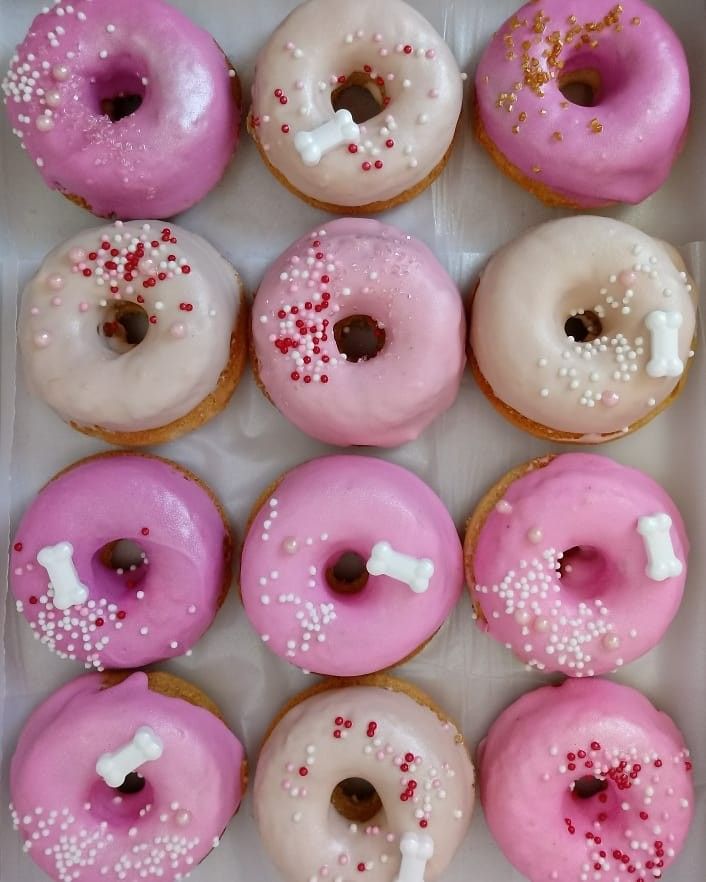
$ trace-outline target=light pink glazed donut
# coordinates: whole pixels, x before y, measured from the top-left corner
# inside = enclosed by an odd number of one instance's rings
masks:
[[[240,112],[236,74],[211,36],[163,0],[59,0],[36,17],[26,37],[13,56],[2,89],[13,129],[48,185],[100,216],[129,219],[149,216],[167,218],[192,206],[218,183],[237,144]]]
[[[208,488],[194,474],[167,460],[139,454],[116,453],[100,455],[82,460],[49,481],[24,514],[16,530],[10,560],[10,584],[18,610],[27,619],[37,639],[61,657],[80,660],[93,669],[136,667],[187,652],[210,626],[230,583],[231,535],[219,505]],[[128,553],[124,565],[114,558],[116,540],[128,540],[141,548],[139,556]]]
[[[425,483],[402,467],[380,460],[353,456],[331,456],[307,462],[284,475],[259,503],[244,543],[241,566],[241,594],[246,613],[268,647],[285,660],[310,671],[337,676],[354,676],[378,671],[398,663],[428,640],[449,616],[462,590],[463,572],[461,549],[457,531],[443,503]]]
[[[463,371],[465,320],[459,290],[427,246],[395,228],[371,219],[338,219],[298,240],[270,266],[259,288],[253,308],[253,330],[257,375],[269,398],[288,419],[308,434],[333,445],[396,446],[415,438],[455,401]]]
[[[481,800],[488,826],[507,859],[532,882],[650,882],[661,877],[684,844],[692,818],[693,790],[689,752],[675,723],[634,689],[609,681],[597,680],[568,680],[558,687],[547,686],[524,695],[501,714],[480,746],[478,756]]]
[[[470,326],[471,366],[490,402],[515,425],[540,437],[571,443],[599,443],[620,437],[643,426],[675,400],[686,380],[695,332],[698,290],[676,248],[620,221],[596,216],[575,216],[545,223],[529,230],[496,252],[483,270],[473,299]]]
[[[35,710],[23,728],[10,767],[11,809],[15,828],[19,830],[29,857],[56,882],[121,882],[157,878],[170,882],[182,879],[215,847],[241,802],[245,778],[245,758],[242,745],[216,714],[216,706],[190,684],[170,675],[136,673],[114,686],[95,673],[83,676],[62,687]]]
[[[265,740],[258,762],[254,785],[254,812],[262,842],[286,882],[384,882],[440,879],[462,842],[469,826],[474,800],[474,770],[460,731],[428,697],[410,685],[386,676],[374,676],[346,685],[337,680],[295,698]]]
[[[679,608],[687,575],[688,540],[680,512],[665,491],[646,474],[599,456],[575,453],[543,458],[513,470],[485,496],[469,525],[466,543],[467,577],[482,629],[504,644],[529,666],[579,677],[605,673],[639,657],[658,643]]]
[[[639,203],[662,186],[684,141],[690,106],[689,74],[684,49],[672,29],[656,10],[640,0],[543,0],[542,4],[527,3],[496,32],[481,59],[476,72],[477,130],[480,138],[501,169],[546,202],[586,208],[618,202]],[[571,84],[582,84],[585,96],[570,95]]]

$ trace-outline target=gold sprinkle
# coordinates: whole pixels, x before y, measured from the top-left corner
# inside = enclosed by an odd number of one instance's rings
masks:
[[[526,121],[527,119],[527,113],[523,111],[519,115],[519,120],[521,123]]]
[[[600,134],[603,130],[603,126],[597,118],[593,118],[590,123],[590,127],[593,133]]]
[[[577,22],[577,17],[574,15],[570,15],[567,20],[568,24],[571,25],[575,25]]]
[[[519,134],[520,132],[520,126],[518,125],[514,125],[512,128],[513,135],[514,134]]]
[[[563,136],[561,132],[560,131],[556,131],[554,132],[553,133],[553,137],[555,140],[560,142],[563,141]]]
[[[541,173],[541,167],[536,165],[534,167],[533,165],[532,171],[537,174]]]
[[[507,60],[513,60],[516,56],[515,57],[515,52],[512,50],[508,50],[505,56]]]
[[[634,26],[638,26],[642,23],[640,17],[636,16],[632,18],[631,22]]]

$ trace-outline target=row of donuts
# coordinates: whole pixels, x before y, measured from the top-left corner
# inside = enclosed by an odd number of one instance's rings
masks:
[[[210,35],[162,0],[116,5],[110,0],[57,0],[35,18],[1,85],[13,129],[49,186],[100,216],[130,219],[148,216],[171,217],[199,201],[218,183],[237,145],[243,105],[239,75]],[[530,1],[497,30],[484,52],[476,71],[474,124],[478,138],[505,173],[546,202],[576,208],[644,200],[664,183],[685,139],[690,107],[689,73],[683,47],[667,22],[643,0],[545,0],[540,9]],[[421,14],[401,0],[386,0],[383,16],[375,0],[305,0],[275,30],[257,57],[247,126],[267,166],[285,186],[312,205],[342,214],[378,212],[416,196],[442,171],[450,152],[462,107],[462,74],[447,44]]]
[[[10,767],[11,813],[27,853],[55,882],[95,882],[160,878],[183,879],[216,846],[240,804],[249,778],[244,748],[211,699],[192,684],[165,672],[124,672],[120,674],[87,674],[63,686],[33,712],[21,733]],[[444,872],[468,832],[474,801],[474,767],[460,731],[444,710],[415,686],[384,674],[351,681],[328,680],[293,698],[276,717],[265,736],[255,771],[253,809],[263,846],[286,882],[433,882]],[[692,820],[694,795],[689,752],[675,723],[635,689],[602,679],[570,680],[528,692],[499,715],[477,750],[480,798],[490,830],[507,859],[532,882],[615,882],[660,880],[683,846]]]
[[[333,455],[305,462],[277,478],[257,500],[250,514],[240,562],[240,596],[249,621],[268,648],[289,663],[316,674],[349,677],[383,671],[418,653],[445,622],[461,596],[465,573],[478,625],[529,667],[582,678],[609,672],[641,656],[659,642],[680,606],[686,580],[689,543],[678,508],[664,490],[646,474],[593,454],[570,453],[539,458],[510,470],[483,496],[467,524],[463,548],[451,517],[438,496],[417,476],[397,465],[365,456]],[[18,607],[38,640],[63,658],[76,659],[96,670],[138,667],[188,652],[213,622],[232,581],[233,537],[213,491],[177,463],[144,454],[117,452],[88,457],[59,473],[39,493],[18,524],[11,553],[10,585]]]
[[[495,254],[486,265],[472,299],[469,334],[458,288],[426,245],[395,228],[371,219],[342,218],[329,222],[297,240],[271,264],[257,290],[250,318],[241,280],[233,268],[201,237],[164,222],[120,222],[83,231],[51,251],[23,292],[18,339],[29,387],[75,428],[118,445],[142,445],[166,442],[203,424],[226,406],[243,372],[250,348],[257,383],[285,417],[306,433],[330,444],[396,446],[415,438],[456,400],[467,357],[484,395],[514,424],[541,437],[566,442],[596,443],[619,437],[645,424],[674,400],[684,383],[692,351],[698,293],[677,250],[620,221],[594,216],[574,216],[533,228]]]

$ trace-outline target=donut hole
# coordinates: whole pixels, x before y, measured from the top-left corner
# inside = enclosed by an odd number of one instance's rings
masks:
[[[91,78],[95,106],[97,111],[114,123],[133,115],[141,106],[145,98],[146,88],[143,77],[132,70],[125,70],[119,65],[106,73],[102,73]]]
[[[378,793],[373,784],[366,779],[357,777],[351,777],[338,782],[331,795],[331,803],[339,814],[348,821],[366,822],[375,817],[382,809],[382,802]]]
[[[596,313],[591,310],[582,310],[568,317],[564,325],[564,330],[567,336],[577,342],[591,342],[600,337],[603,331],[602,323],[600,318]]]
[[[366,566],[366,559],[356,552],[351,550],[345,550],[330,561],[326,568],[325,574],[328,585],[333,592],[340,595],[351,595],[356,594],[363,590],[367,584],[369,575]]]
[[[105,308],[100,322],[97,329],[102,340],[111,351],[121,354],[128,352],[140,344],[145,338],[149,329],[149,318],[147,312],[140,304],[128,301],[115,301]]]
[[[585,775],[578,779],[574,782],[573,793],[574,798],[580,800],[588,800],[604,792],[609,787],[609,781],[590,775]]]
[[[134,540],[122,538],[111,541],[102,546],[94,556],[94,575],[100,586],[100,590],[103,596],[120,597],[126,592],[132,592],[142,587],[148,571],[149,559],[146,551]]]
[[[601,87],[601,78],[598,71],[588,68],[584,68],[562,73],[559,78],[558,83],[559,91],[570,104],[586,107],[593,107],[598,104]]]
[[[334,112],[344,108],[349,111],[357,124],[361,124],[378,115],[386,105],[384,84],[379,84],[366,73],[361,71],[355,71],[346,77],[345,82],[338,86],[331,94],[331,102]]]
[[[339,352],[350,362],[366,361],[375,358],[383,348],[386,340],[386,334],[384,328],[374,319],[368,315],[353,315],[338,321],[334,326],[334,338]]]
[[[596,596],[605,591],[606,585],[609,580],[609,562],[603,553],[598,549],[590,545],[572,546],[564,551],[559,563],[558,572],[563,588],[578,597],[587,598]]]
[[[109,786],[101,779],[96,780],[91,788],[86,801],[90,804],[90,810],[93,816],[112,825],[133,825],[151,811],[154,804],[154,790],[148,779],[144,777],[138,772],[131,772],[127,776],[123,784],[115,788]]]

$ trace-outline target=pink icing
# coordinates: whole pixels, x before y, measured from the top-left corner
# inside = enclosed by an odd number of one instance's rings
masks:
[[[489,635],[509,646],[522,661],[541,670],[558,671],[577,677],[605,673],[644,654],[660,640],[681,603],[687,571],[688,539],[679,511],[665,491],[646,474],[596,455],[574,453],[557,456],[547,466],[531,471],[509,485],[500,506],[490,512],[479,534],[472,565],[475,582],[471,592],[483,610]],[[674,553],[682,564],[681,575],[656,582],[645,573],[648,561],[644,540],[637,530],[639,517],[667,513],[672,521],[670,536]]]
[[[476,75],[476,94],[481,121],[489,137],[510,163],[541,185],[582,206],[589,207],[614,202],[639,203],[664,184],[684,138],[690,106],[689,75],[684,51],[676,35],[657,11],[640,0],[625,0],[618,5],[612,0],[543,0],[542,4],[527,3],[497,31],[481,58]],[[596,71],[602,80],[593,106],[581,106],[566,101],[559,89],[560,78],[581,70]]]
[[[183,878],[216,845],[242,798],[241,770],[245,755],[241,743],[215,715],[185,701],[149,691],[147,675],[139,671],[120,684],[102,691],[99,674],[84,675],[61,688],[34,711],[21,733],[9,772],[14,825],[19,829],[30,857],[56,882],[106,882],[142,878],[142,868],[167,881]],[[139,767],[146,784],[138,793],[124,794],[108,786],[96,772],[96,762],[103,753],[117,750],[131,740],[140,726],[149,726],[164,744],[161,757]]]
[[[418,477],[394,464],[366,457],[332,456],[310,461],[288,472],[254,518],[242,551],[241,593],[247,615],[270,649],[293,664],[325,675],[352,676],[373,672],[394,665],[426,641],[445,621],[459,597],[463,580],[461,549],[456,529],[440,499]],[[375,544],[386,540],[396,551],[432,561],[435,569],[426,592],[414,593],[407,584],[385,575],[370,575],[362,592],[346,595],[332,591],[325,572],[346,551],[356,552],[367,562]]]
[[[88,668],[135,667],[184,653],[202,636],[214,618],[225,579],[223,546],[230,538],[217,506],[204,488],[169,461],[128,453],[86,460],[47,484],[24,514],[16,530],[10,561],[10,586],[20,610],[41,642],[61,656],[83,660]],[[89,600],[62,611],[54,607],[46,569],[36,561],[39,550],[66,540],[73,545],[73,561],[81,582],[89,588]],[[146,555],[138,569],[120,574],[104,565],[98,556],[105,545],[120,538],[135,541]]]
[[[458,289],[426,245],[390,226],[371,219],[338,219],[298,240],[271,265],[259,288],[253,308],[253,334],[260,378],[272,400],[287,418],[308,434],[332,444],[394,446],[413,439],[455,401],[465,361],[464,347],[465,321]],[[368,315],[385,331],[385,345],[374,358],[345,363],[333,334],[336,323],[355,315]]]
[[[115,3],[111,0],[63,0],[36,17],[25,40],[18,48],[3,84],[8,113],[15,131],[50,187],[83,197],[96,215],[129,218],[148,216],[165,218],[189,208],[217,184],[237,144],[240,112],[232,96],[228,63],[211,36],[163,0]],[[122,94],[141,96],[143,102],[135,112],[115,122],[101,112],[101,101]]]
[[[351,880],[359,878],[369,882],[390,882],[397,877],[400,864],[400,840],[409,833],[431,836],[435,849],[423,878],[429,882],[440,879],[467,832],[474,801],[474,770],[458,729],[404,692],[372,686],[358,685],[331,690],[309,697],[292,708],[268,736],[259,758],[254,785],[254,811],[262,842],[287,882]],[[349,776],[362,778],[373,785],[383,805],[366,823],[350,823],[331,806],[331,795],[338,783]]]
[[[584,882],[587,878],[609,882],[619,878],[647,882],[660,878],[684,843],[692,818],[693,791],[689,755],[679,730],[666,714],[658,712],[646,698],[634,689],[604,680],[567,680],[558,688],[547,686],[526,694],[499,715],[479,749],[480,796],[489,827],[508,860],[532,882]],[[581,799],[574,792],[575,782],[585,777],[608,783],[603,791]]]

